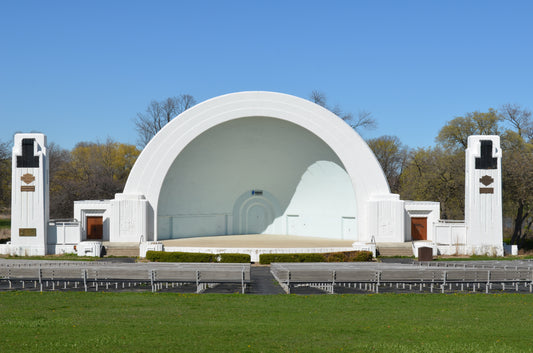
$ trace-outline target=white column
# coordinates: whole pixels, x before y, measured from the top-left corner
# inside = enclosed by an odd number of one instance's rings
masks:
[[[27,134],[15,134],[12,156],[12,189],[11,242],[15,254],[24,255],[45,255],[47,251],[47,226],[49,218],[49,188],[48,165],[46,138],[45,134],[29,133]]]
[[[502,194],[501,171],[501,159],[502,155],[499,136],[488,135],[484,136],[477,135],[468,137],[468,147],[466,151],[465,196],[465,220],[467,232],[466,240],[467,246],[472,246],[475,253],[485,253],[502,248],[503,239],[502,226]]]

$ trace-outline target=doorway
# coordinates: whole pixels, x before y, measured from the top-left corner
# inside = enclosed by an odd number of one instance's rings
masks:
[[[413,241],[418,240],[427,240],[427,218],[423,217],[415,217],[411,218],[411,237]]]
[[[103,217],[101,216],[87,216],[86,220],[87,240],[102,240],[103,238]]]
[[[264,234],[267,229],[271,232],[277,232],[274,234],[280,234],[279,229],[273,226],[275,219],[281,215],[281,210],[275,197],[267,191],[259,190],[251,190],[244,193],[238,198],[234,204],[233,213],[233,234]]]

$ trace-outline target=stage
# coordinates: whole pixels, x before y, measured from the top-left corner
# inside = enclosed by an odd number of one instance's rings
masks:
[[[159,241],[163,244],[164,251],[196,252],[213,253],[237,253],[250,254],[252,262],[259,262],[259,254],[270,253],[323,253],[328,252],[351,251],[355,250],[352,246],[354,240],[331,239],[327,238],[281,235],[259,234],[250,234],[246,235],[231,235],[200,237],[194,237],[164,240]]]

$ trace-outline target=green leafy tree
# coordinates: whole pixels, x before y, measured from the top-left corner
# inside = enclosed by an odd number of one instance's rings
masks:
[[[441,219],[464,219],[464,173],[465,169],[464,155],[464,151],[456,151],[446,150],[441,147],[435,148],[420,148],[412,151],[409,155],[409,157],[400,179],[400,192],[402,199],[422,201],[438,201],[441,205]]]
[[[120,143],[109,140],[105,143],[78,143],[68,156],[62,151],[57,150],[54,162],[58,170],[53,173],[51,189],[51,218],[65,218],[72,217],[73,201],[80,200],[112,199],[116,193],[122,192],[130,172],[140,152],[135,146]]]
[[[450,121],[440,130],[436,140],[439,145],[445,148],[461,149],[465,150],[467,148],[468,136],[475,135],[499,135],[501,132],[499,123],[501,122],[503,118],[499,112],[491,108],[488,112],[479,112],[477,111],[465,114],[465,117],[457,117]]]

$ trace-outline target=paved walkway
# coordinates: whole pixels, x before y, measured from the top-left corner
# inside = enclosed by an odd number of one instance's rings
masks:
[[[277,282],[272,275],[270,271],[270,266],[252,266],[250,269],[250,274],[251,282],[250,287],[248,293],[253,294],[269,295],[276,294],[286,294],[281,287]]]

